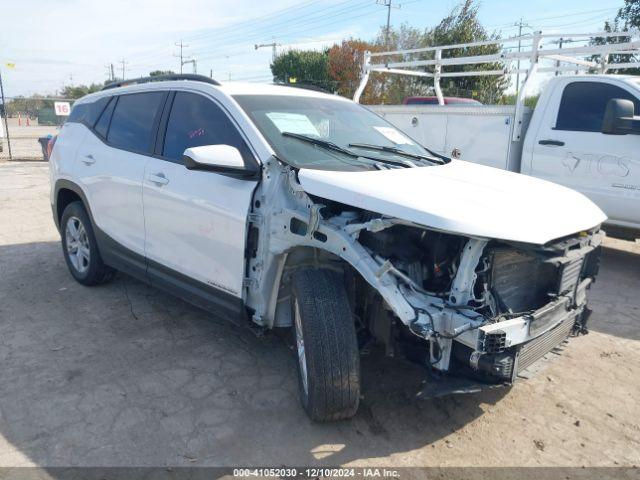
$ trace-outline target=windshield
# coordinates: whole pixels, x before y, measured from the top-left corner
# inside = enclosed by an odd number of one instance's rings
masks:
[[[378,169],[383,164],[390,168],[405,168],[409,166],[423,166],[435,164],[421,158],[432,157],[432,153],[420,146],[382,118],[358,104],[337,99],[282,95],[237,95],[233,97],[252,120],[270,144],[280,159],[293,166],[300,168],[353,171]]]

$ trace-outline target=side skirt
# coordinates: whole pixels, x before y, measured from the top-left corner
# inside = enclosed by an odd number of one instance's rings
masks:
[[[193,279],[174,270],[168,268],[128,249],[94,226],[94,230],[101,256],[106,264],[118,270],[152,286],[163,290],[188,302],[197,307],[205,310],[219,318],[237,323],[243,323],[247,317],[243,300],[219,289]]]

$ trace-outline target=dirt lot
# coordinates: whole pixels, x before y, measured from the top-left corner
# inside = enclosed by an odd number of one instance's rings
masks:
[[[206,314],[178,300],[120,274],[112,284],[96,288],[83,287],[73,281],[64,264],[48,201],[48,165],[35,163],[0,165],[0,466],[141,465],[293,465],[330,464],[402,466],[640,466],[640,244],[607,240],[601,274],[591,293],[593,313],[590,334],[575,339],[535,377],[506,390],[427,401],[415,400],[413,393],[422,377],[419,369],[395,359],[363,358],[364,396],[358,415],[350,421],[324,425],[311,424],[298,405],[294,359],[283,342],[273,336],[256,337],[251,331],[212,320]]]

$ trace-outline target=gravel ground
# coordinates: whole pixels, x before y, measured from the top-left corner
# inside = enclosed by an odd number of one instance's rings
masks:
[[[310,423],[299,405],[293,356],[285,344],[273,335],[258,337],[249,330],[217,321],[186,303],[120,274],[108,285],[89,289],[74,282],[66,269],[48,201],[48,165],[36,163],[0,164],[0,466],[96,466],[233,465],[474,466],[640,466],[640,244],[607,239],[600,276],[590,295],[593,312],[590,334],[576,338],[534,378],[517,383],[514,388],[428,401],[414,399],[414,392],[422,377],[419,369],[400,360],[363,357],[364,396],[360,410],[353,420],[323,425]]]

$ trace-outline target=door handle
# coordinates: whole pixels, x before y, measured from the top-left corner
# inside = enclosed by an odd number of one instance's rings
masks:
[[[82,162],[86,165],[91,165],[95,163],[96,161],[93,155],[89,154],[87,155],[86,155],[82,158]]]
[[[564,146],[565,144],[565,142],[563,141],[547,139],[548,140],[541,140],[538,142],[540,145],[553,146]]]
[[[162,172],[155,174],[151,174],[147,176],[147,179],[158,186],[162,186],[168,184],[169,180]]]

